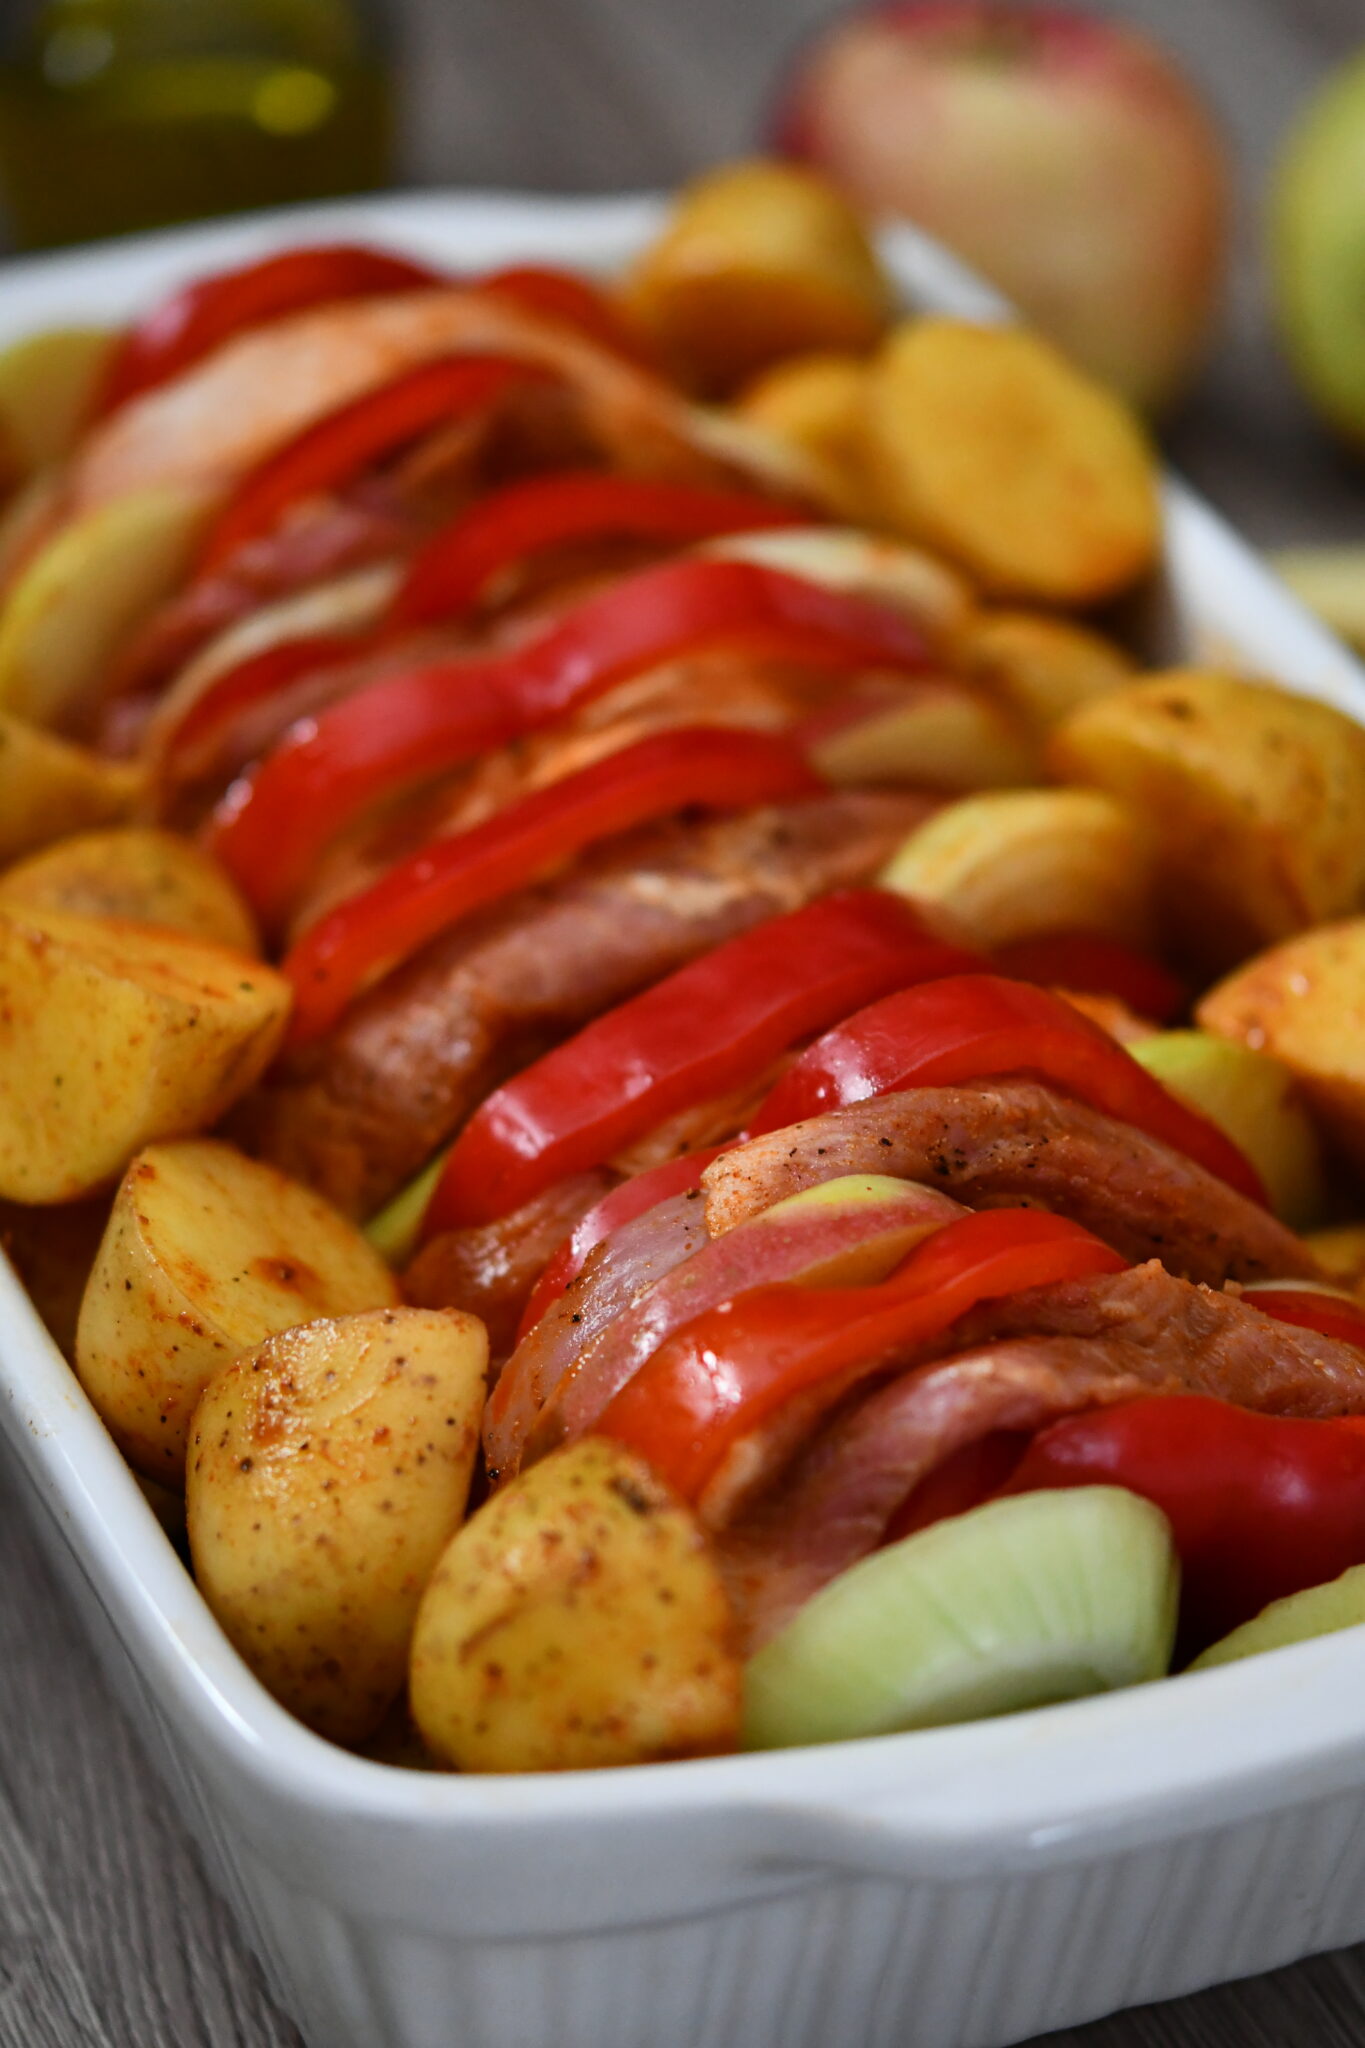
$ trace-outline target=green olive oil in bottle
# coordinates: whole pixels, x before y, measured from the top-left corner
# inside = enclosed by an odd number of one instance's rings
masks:
[[[243,210],[375,189],[391,177],[392,69],[387,39],[367,0],[26,0],[0,33],[0,188],[13,242],[28,250]]]

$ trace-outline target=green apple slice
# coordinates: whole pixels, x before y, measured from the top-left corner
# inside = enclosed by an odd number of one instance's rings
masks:
[[[1282,1061],[1243,1043],[1198,1029],[1158,1033],[1127,1048],[1136,1060],[1173,1093],[1216,1123],[1246,1154],[1262,1178],[1277,1216],[1296,1230],[1308,1228],[1321,1219],[1326,1199],[1322,1150],[1293,1073]]]
[[[404,1267],[416,1253],[425,1213],[445,1165],[449,1150],[446,1146],[364,1226],[364,1235],[391,1267]]]
[[[743,1741],[754,1750],[859,1737],[995,1716],[1156,1679],[1167,1671],[1175,1632],[1179,1571],[1168,1522],[1154,1505],[1118,1487],[1091,1487],[1011,1496],[936,1524],[866,1558],[823,1589],[748,1663]]]
[[[1217,1666],[1365,1623],[1365,1564],[1350,1568],[1336,1579],[1277,1600],[1204,1651],[1188,1668],[1193,1671]]]

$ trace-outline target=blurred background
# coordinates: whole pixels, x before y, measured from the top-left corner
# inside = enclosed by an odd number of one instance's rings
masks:
[[[669,184],[716,160],[751,150],[771,134],[774,104],[796,57],[841,11],[824,0],[582,0],[0,0],[0,189],[9,248],[81,239],[175,213],[192,215],[386,183],[506,186],[591,191]],[[1227,139],[1234,197],[1232,252],[1209,366],[1164,423],[1172,456],[1263,544],[1347,539],[1365,533],[1365,468],[1317,423],[1274,338],[1265,231],[1266,190],[1294,121],[1365,40],[1361,0],[1084,0],[1084,13],[1123,22],[1156,39],[1207,99]],[[1365,272],[1365,97],[1361,98],[1357,192],[1361,269]],[[121,92],[118,143],[89,117]],[[227,110],[250,112],[225,142]],[[201,44],[217,51],[211,75],[197,60]]]

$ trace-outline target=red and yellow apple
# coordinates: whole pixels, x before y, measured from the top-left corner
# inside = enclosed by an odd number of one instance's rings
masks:
[[[836,21],[799,60],[786,84],[775,130],[779,148],[818,166],[865,206],[910,218],[961,254],[1083,365],[1144,407],[1160,407],[1178,391],[1200,358],[1218,302],[1227,238],[1228,166],[1219,130],[1190,84],[1154,43],[1118,25],[1054,7],[1022,9],[1003,0],[897,0]]]

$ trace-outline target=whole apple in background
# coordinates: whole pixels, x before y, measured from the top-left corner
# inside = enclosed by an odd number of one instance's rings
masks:
[[[1271,191],[1272,281],[1280,327],[1290,357],[1306,392],[1326,421],[1348,440],[1365,449],[1365,57],[1351,59],[1312,100],[1292,132],[1276,172]]]
[[[1077,360],[1145,408],[1160,408],[1185,384],[1203,351],[1218,302],[1226,254],[1229,174],[1226,147],[1207,109],[1168,57],[1150,41],[1122,27],[1064,9],[1016,7],[1001,0],[903,0],[838,20],[800,57],[784,88],[775,133],[779,149],[819,166],[864,206],[910,217],[975,266]]]

